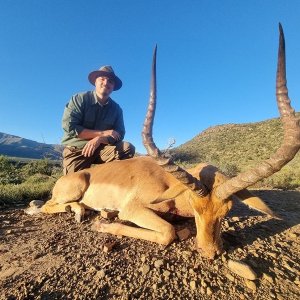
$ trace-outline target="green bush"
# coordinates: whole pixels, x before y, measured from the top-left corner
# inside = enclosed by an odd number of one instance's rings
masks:
[[[56,181],[62,174],[62,169],[46,159],[42,160],[29,161],[28,163],[23,166],[19,163],[14,162],[3,156],[0,156],[0,206],[10,206],[19,203],[26,204],[34,199],[39,199],[44,200],[50,198],[52,189]]]
[[[23,178],[26,178],[35,174],[39,174],[51,176],[53,172],[53,163],[51,163],[51,161],[47,159],[44,159],[40,160],[30,161],[29,163],[22,167],[21,172]]]
[[[17,167],[14,166],[8,158],[2,155],[0,155],[0,184],[17,184],[22,182],[22,176],[18,171]]]
[[[52,178],[52,179],[45,182],[32,184],[31,183],[11,184],[0,184],[0,206],[9,206],[13,205],[17,203],[22,204],[28,204],[32,200],[36,199],[43,200],[50,198],[52,189],[56,181]]]

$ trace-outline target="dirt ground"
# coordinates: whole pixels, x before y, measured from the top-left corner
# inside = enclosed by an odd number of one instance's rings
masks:
[[[170,246],[165,247],[148,242],[124,237],[116,237],[91,231],[91,225],[96,215],[92,214],[85,222],[77,224],[71,214],[39,215],[30,216],[25,214],[22,207],[0,210],[0,299],[216,299],[290,299],[300,299],[300,195],[299,191],[262,190],[254,192],[264,199],[283,220],[272,219],[237,203],[222,225],[225,250],[223,254],[212,261],[202,258],[194,249],[195,224],[193,218],[175,223],[176,230],[188,227],[192,233],[191,237],[182,241],[176,240]],[[257,279],[250,281],[232,272],[228,267],[229,259],[241,261],[250,266],[257,275]],[[111,242],[115,243],[114,248],[106,253],[104,245]]]

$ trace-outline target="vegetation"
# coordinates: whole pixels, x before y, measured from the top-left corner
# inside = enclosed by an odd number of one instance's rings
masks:
[[[240,172],[250,168],[268,157],[277,150],[283,137],[282,127],[279,119],[273,119],[262,122],[236,125],[237,124],[222,125],[209,128],[188,142],[172,150],[171,154],[175,157],[176,161],[184,167],[191,167],[200,162],[207,162],[216,166],[227,175],[234,176]],[[27,160],[13,161],[4,156],[0,156],[0,207],[17,203],[22,204],[27,204],[30,200],[37,199],[48,199],[55,182],[62,174],[62,169],[57,163],[47,159],[37,160]],[[300,189],[300,153],[298,153],[294,159],[289,163],[279,172],[257,184],[255,188],[265,187],[285,189]]]
[[[55,182],[62,173],[61,168],[48,159],[34,160],[24,163],[13,161],[4,156],[0,156],[0,206],[9,206],[13,204],[25,204],[34,199],[48,199]]]
[[[279,148],[281,142],[283,137],[283,132],[280,120],[277,118],[257,123],[221,125],[209,128],[186,143],[172,150],[172,154],[179,163],[186,167],[191,167],[200,162],[206,162],[215,165],[227,175],[232,176],[253,166],[266,159]],[[294,159],[289,163],[279,172],[257,184],[256,187],[269,187],[287,189],[294,189],[300,187],[300,153],[298,153]]]

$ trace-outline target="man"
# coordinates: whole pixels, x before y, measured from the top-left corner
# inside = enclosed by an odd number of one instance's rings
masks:
[[[134,157],[135,149],[133,145],[123,140],[125,133],[125,129],[122,109],[115,101],[110,98],[110,94],[114,91],[119,90],[122,86],[122,81],[115,74],[111,66],[102,66],[99,70],[91,72],[88,77],[90,83],[95,86],[95,90],[74,95],[66,106],[63,114],[62,125],[64,132],[62,143],[65,147],[63,153],[63,162],[64,174],[75,172],[90,167],[92,164],[108,162],[114,160],[119,160]]]

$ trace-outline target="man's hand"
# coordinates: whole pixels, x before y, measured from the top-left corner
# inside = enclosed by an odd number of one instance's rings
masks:
[[[91,157],[94,153],[95,151],[100,145],[103,141],[103,138],[99,137],[96,137],[87,142],[87,143],[82,150],[82,152],[83,156],[87,157]]]
[[[121,138],[121,136],[117,131],[113,130],[106,130],[105,132],[104,130],[104,135],[105,137],[109,137],[109,136],[113,138],[114,140],[119,141]]]
[[[82,152],[83,156],[87,157],[91,157],[94,153],[96,149],[101,145],[99,144],[107,144],[109,143],[108,140],[109,137],[113,138],[115,141],[119,141],[121,138],[121,136],[117,131],[113,130],[105,130],[107,131],[102,131],[102,134],[93,138],[88,141],[82,150]],[[78,137],[85,138],[88,136],[80,134],[82,135]],[[90,130],[89,133],[91,132]]]

